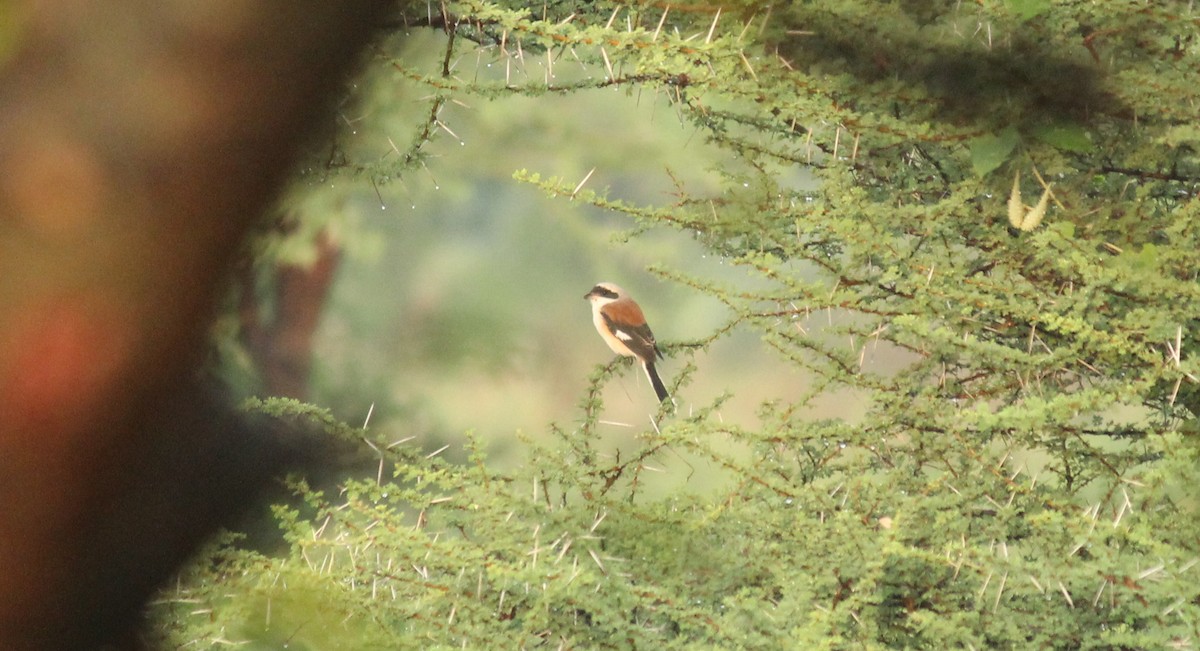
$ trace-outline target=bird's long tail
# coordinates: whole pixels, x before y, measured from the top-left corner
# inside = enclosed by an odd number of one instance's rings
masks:
[[[647,362],[642,365],[651,383],[660,402],[668,400],[670,396],[665,386],[659,376],[654,366],[653,362]]]

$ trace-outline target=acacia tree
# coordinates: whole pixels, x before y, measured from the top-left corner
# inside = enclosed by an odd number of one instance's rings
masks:
[[[616,85],[663,92],[713,146],[737,155],[720,192],[706,197],[683,187],[670,205],[637,205],[529,171],[515,176],[548,192],[627,214],[635,229],[678,228],[764,280],[752,293],[662,267],[656,273],[724,301],[733,318],[706,339],[672,346],[668,353],[685,359],[735,329],[752,329],[781,357],[814,377],[812,392],[763,406],[757,428],[729,427],[716,416],[720,401],[686,415],[664,412],[639,445],[613,461],[596,453],[601,387],[617,369],[598,370],[581,405],[581,423],[511,474],[493,472],[475,447],[466,467],[400,449],[383,453],[390,471],[327,496],[292,479],[309,508],[277,510],[292,547],[288,558],[265,558],[223,546],[163,600],[158,617],[167,638],[286,640],[314,648],[550,647],[559,648],[1191,648],[1197,635],[1196,412],[1195,340],[1197,232],[1196,19],[1187,3],[1085,3],[1015,0],[974,3],[852,3],[821,0],[784,7],[752,3],[718,7],[558,3],[531,12],[497,3],[466,2],[408,16],[405,26],[445,32],[442,69],[415,70],[403,61],[382,61],[432,89],[434,108],[404,153],[378,162],[331,156],[330,167],[385,182],[419,163],[442,104],[459,96],[548,95]],[[707,457],[737,478],[723,494],[706,500],[683,493],[651,500],[638,492],[646,461],[669,448]],[[468,79],[453,73],[448,62],[473,47],[502,65],[567,54],[596,65],[576,79]],[[858,422],[812,419],[805,408],[820,395],[846,389],[865,397],[870,407]],[[296,402],[266,402],[253,408],[322,420],[333,434],[357,435]],[[871,346],[902,351],[903,365],[885,370],[862,363]],[[790,182],[799,168],[816,175],[815,190]],[[747,445],[751,460],[726,452],[725,438]],[[191,617],[197,599],[212,605],[203,618]]]

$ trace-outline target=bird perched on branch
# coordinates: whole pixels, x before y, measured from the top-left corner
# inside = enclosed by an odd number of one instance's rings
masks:
[[[639,305],[621,288],[613,283],[601,282],[594,286],[584,297],[591,303],[594,326],[611,350],[623,356],[636,358],[642,366],[660,402],[667,400],[670,396],[655,368],[655,360],[663,357],[656,344],[654,336]]]

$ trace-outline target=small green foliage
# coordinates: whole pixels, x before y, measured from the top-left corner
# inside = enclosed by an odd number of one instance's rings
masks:
[[[667,405],[633,443],[613,453],[602,445],[602,386],[629,367],[620,361],[597,369],[572,424],[552,426],[554,441],[531,446],[525,467],[496,472],[472,439],[466,466],[403,445],[385,450],[382,476],[345,480],[334,495],[291,479],[299,504],[275,510],[288,549],[273,558],[221,546],[194,565],[154,610],[165,640],[210,649],[234,640],[255,648],[574,648],[586,649],[847,648],[1104,649],[1193,648],[1200,637],[1200,482],[1197,252],[1200,248],[1200,162],[1196,155],[1195,21],[1184,3],[858,3],[822,1],[734,7],[551,3],[531,10],[499,3],[451,3],[434,19],[422,8],[408,19],[446,31],[446,62],[463,53],[516,65],[534,53],[559,66],[561,76],[489,78],[388,64],[435,95],[435,109],[413,143],[436,132],[437,107],[453,97],[541,96],[616,87],[665,97],[705,144],[726,156],[719,192],[679,191],[662,205],[643,205],[580,182],[524,169],[513,177],[548,194],[627,216],[632,230],[677,229],[752,279],[753,290],[659,266],[654,273],[726,305],[730,321],[701,339],[667,347],[685,367],[672,390],[685,392],[697,352],[734,330],[752,331],[778,359],[812,379],[809,392],[763,405],[754,427],[723,422],[720,399],[669,415]],[[643,481],[661,459],[695,459],[721,471],[724,483],[649,495]],[[314,423],[338,437],[362,436],[317,409],[275,401],[249,408]],[[854,421],[814,417],[817,401],[850,395],[866,406]],[[1020,201],[1020,183],[1040,174],[1039,201],[1031,208]],[[346,161],[359,171],[399,170],[399,161]],[[1005,208],[1021,229],[1033,211],[1047,219],[1011,236]],[[588,67],[561,72],[575,56]]]

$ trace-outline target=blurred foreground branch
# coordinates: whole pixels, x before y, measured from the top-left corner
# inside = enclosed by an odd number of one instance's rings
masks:
[[[222,414],[221,399],[200,395],[191,379],[213,303],[243,236],[270,200],[297,153],[323,119],[341,80],[366,42],[381,7],[365,0],[343,3],[257,1],[84,3],[59,0],[6,4],[0,51],[0,302],[0,648],[85,648],[113,642],[128,632],[148,592],[260,483],[262,472],[289,459],[273,441]]]

